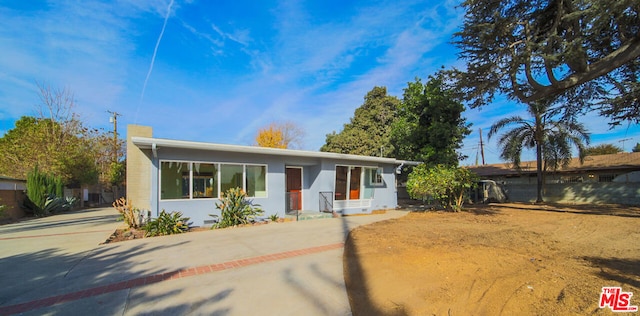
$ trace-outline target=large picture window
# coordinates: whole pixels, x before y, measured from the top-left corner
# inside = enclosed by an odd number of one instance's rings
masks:
[[[221,194],[229,189],[238,187],[244,190],[249,197],[267,197],[267,165],[233,164],[224,164],[200,162],[170,161],[160,161],[160,196],[162,200],[185,199],[219,198]]]
[[[161,199],[181,199],[189,197],[189,180],[190,170],[189,171],[190,163],[169,161],[161,163]]]
[[[193,163],[192,194],[193,198],[218,198],[218,192],[217,169],[215,164],[199,163]]]
[[[221,192],[223,193],[232,188],[238,187],[243,188],[243,165],[232,165],[222,164],[220,170],[221,176]]]
[[[255,197],[267,197],[266,186],[266,166],[260,166],[246,165],[246,191],[248,196]]]

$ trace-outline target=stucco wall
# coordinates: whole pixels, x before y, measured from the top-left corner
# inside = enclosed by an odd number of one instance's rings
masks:
[[[130,200],[135,207],[144,210],[152,210],[151,189],[152,176],[151,178],[152,167],[151,152],[141,150],[131,142],[131,137],[152,137],[152,128],[147,126],[128,125],[127,130],[127,170],[126,179],[127,183],[126,192],[126,198]]]
[[[265,211],[265,216],[276,214],[282,218],[285,214],[285,170],[287,166],[303,168],[303,211],[319,211],[319,192],[333,192],[335,183],[335,165],[358,165],[377,168],[377,164],[365,163],[359,163],[354,161],[303,157],[289,157],[255,154],[249,155],[241,153],[218,152],[188,149],[179,149],[157,147],[157,153],[158,157],[153,159],[150,181],[156,181],[159,173],[158,167],[161,161],[174,161],[224,163],[259,164],[267,165],[267,197],[260,197],[252,198],[253,202],[260,205]],[[191,219],[195,225],[202,225],[205,220],[211,219],[210,214],[219,215],[219,210],[214,206],[218,199],[199,199],[159,200],[157,184],[150,187],[151,195],[157,202],[157,207],[152,203],[152,210],[155,216],[161,210],[182,212]],[[397,205],[395,190],[394,166],[388,164],[384,169],[384,185],[375,188],[374,198],[370,207],[344,210],[342,214],[367,213],[375,209],[392,208]]]
[[[577,183],[555,184],[545,184],[543,194],[544,200],[548,202],[569,203],[617,204],[634,205],[640,205],[640,183],[618,183],[608,182],[606,183]],[[536,199],[536,184],[506,184],[504,187],[510,201],[523,202],[534,202]]]

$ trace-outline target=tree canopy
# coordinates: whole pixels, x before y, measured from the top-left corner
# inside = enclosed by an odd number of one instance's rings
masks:
[[[38,117],[24,116],[15,122],[15,127],[7,132],[0,140],[0,174],[17,178],[26,179],[28,173],[36,167],[43,172],[61,177],[65,184],[71,186],[96,183],[99,179],[100,174],[106,174],[111,162],[113,143],[108,135],[97,130],[85,127],[73,110],[74,103],[72,93],[66,89],[54,89],[44,85],[39,85],[41,103],[37,109]],[[104,167],[103,171],[100,166]]]
[[[470,124],[467,124],[462,116],[465,107],[454,99],[451,91],[444,87],[442,73],[430,77],[424,85],[418,77],[414,82],[409,82],[404,91],[402,103],[398,111],[398,117],[394,124],[391,138],[395,148],[395,158],[419,161],[432,165],[441,164],[455,166],[462,157],[455,151],[461,147],[463,138],[470,133]]]
[[[260,147],[283,148],[301,148],[304,135],[303,129],[293,122],[288,121],[286,122],[273,122],[268,125],[263,127],[258,130],[255,140],[255,144]]]
[[[396,113],[399,106],[400,102],[396,97],[387,95],[387,89],[384,87],[375,87],[364,97],[364,103],[355,110],[354,114],[349,123],[344,124],[343,130],[338,133],[334,132],[326,135],[326,143],[321,147],[320,151],[371,156],[381,156],[388,157],[393,155],[394,146],[390,138],[392,124],[395,120]]]
[[[597,146],[587,147],[585,150],[585,156],[588,156],[603,155],[621,153],[623,150],[619,147],[612,144],[602,144]]]
[[[596,109],[612,119],[612,124],[619,124],[623,121],[640,122],[640,6],[637,0],[547,0],[466,0],[461,5],[466,11],[462,30],[456,33],[455,43],[461,50],[460,56],[466,63],[466,69],[452,71],[462,98],[470,102],[471,108],[491,104],[496,94],[502,94],[526,104],[543,100],[565,103],[567,112],[575,113],[590,109]]]

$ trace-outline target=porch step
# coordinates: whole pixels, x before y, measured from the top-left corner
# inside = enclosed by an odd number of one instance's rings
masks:
[[[320,219],[327,218],[331,218],[334,216],[330,213],[318,212],[308,212],[302,211],[297,217],[299,221],[306,220]],[[285,219],[296,220],[296,215],[294,214],[292,215],[285,215]]]

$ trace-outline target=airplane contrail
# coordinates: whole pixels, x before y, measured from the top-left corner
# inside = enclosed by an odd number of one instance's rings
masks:
[[[150,76],[152,72],[159,45],[163,36],[172,7],[174,3],[174,0],[171,0],[167,8],[167,12],[165,16],[164,23],[159,36],[156,43],[152,57],[149,69],[144,82],[143,87],[140,98],[134,122],[137,123],[137,119],[140,106],[143,100],[147,84]]]

